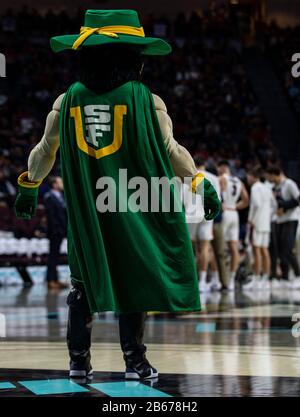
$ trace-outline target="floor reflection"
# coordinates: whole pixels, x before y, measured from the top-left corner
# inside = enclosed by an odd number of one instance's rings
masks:
[[[300,365],[299,357],[300,339],[296,333],[292,334],[292,328],[297,323],[292,321],[293,314],[300,313],[300,291],[273,291],[257,293],[246,292],[226,293],[212,293],[201,297],[204,311],[195,313],[167,314],[149,312],[146,329],[145,339],[151,360],[159,369],[161,375],[154,388],[168,395],[191,396],[253,396],[300,395],[299,383]],[[66,297],[69,291],[49,292],[43,284],[27,288],[19,286],[0,287],[0,312],[6,320],[6,338],[1,338],[0,351],[0,395],[36,395],[17,382],[23,380],[36,380],[48,378],[64,379],[67,375],[68,360],[65,342],[67,319]],[[95,384],[112,381],[123,381],[124,366],[119,346],[118,323],[117,316],[112,312],[99,314],[94,316],[93,343],[93,365],[96,372]],[[107,395],[89,385],[88,391],[62,395]],[[105,389],[113,391],[117,386],[106,385]],[[7,384],[15,384],[16,388],[5,388]],[[58,382],[58,386],[66,386],[66,382]],[[136,386],[132,392],[142,392]],[[119,390],[127,387],[120,384]]]

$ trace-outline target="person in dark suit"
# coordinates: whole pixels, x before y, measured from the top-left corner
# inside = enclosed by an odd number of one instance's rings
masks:
[[[50,247],[49,252],[47,270],[47,281],[49,289],[63,289],[68,286],[59,282],[58,279],[57,267],[59,260],[60,247],[62,242],[66,235],[67,229],[67,216],[63,192],[63,183],[61,177],[57,176],[50,179],[51,190],[44,195],[44,202],[48,226],[47,232],[47,236],[49,240]]]

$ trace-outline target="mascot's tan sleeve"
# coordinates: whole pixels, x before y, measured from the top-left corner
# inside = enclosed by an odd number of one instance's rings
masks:
[[[152,94],[162,135],[166,146],[175,175],[181,178],[195,176],[198,172],[193,159],[188,151],[175,140],[173,136],[173,127],[171,119],[168,114],[166,106],[162,99],[158,95]]]
[[[53,105],[52,111],[48,114],[44,133],[41,140],[32,150],[29,156],[28,165],[28,176],[30,181],[36,181],[44,179],[50,172],[55,162],[56,157],[56,153],[59,147],[59,113],[64,94],[61,94],[56,100]]]
[[[29,180],[36,181],[44,179],[50,172],[55,162],[56,157],[56,153],[59,147],[59,113],[64,94],[58,97],[54,103],[52,111],[48,114],[44,133],[41,140],[31,151],[28,162]],[[196,175],[197,171],[193,159],[187,150],[183,146],[179,145],[173,137],[173,131],[172,122],[169,116],[164,101],[158,96],[153,94],[154,102],[163,138],[176,176],[183,178]]]

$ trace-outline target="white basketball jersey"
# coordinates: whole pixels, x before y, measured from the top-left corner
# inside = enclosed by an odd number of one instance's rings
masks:
[[[204,210],[202,198],[201,194],[196,194],[191,191],[191,184],[182,183],[181,190],[181,198],[184,205],[185,210],[186,222],[189,223],[199,223],[203,220],[204,216]]]
[[[205,170],[201,170],[198,172],[202,173],[213,186],[215,189],[217,193],[219,198],[221,198],[220,185],[219,178],[215,175],[210,172],[209,172]]]
[[[240,197],[242,188],[242,184],[241,180],[237,177],[226,174],[224,176],[226,179],[226,188],[222,193],[222,198],[225,208],[232,209],[236,209],[236,205]]]
[[[269,232],[271,223],[272,205],[273,195],[269,186],[259,181],[257,181],[251,188],[250,201],[250,205],[248,219],[255,227],[256,230],[260,232]]]

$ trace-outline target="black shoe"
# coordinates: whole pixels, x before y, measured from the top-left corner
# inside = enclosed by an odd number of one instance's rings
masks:
[[[86,363],[81,363],[75,362],[71,360],[70,362],[70,366],[69,377],[72,378],[85,378],[92,379],[93,377],[93,371],[90,362]]]
[[[148,379],[157,378],[158,376],[158,372],[155,368],[151,366],[147,359],[144,357],[140,362],[132,363],[131,362],[129,367],[127,363],[125,374],[125,379],[135,379],[133,380]]]

